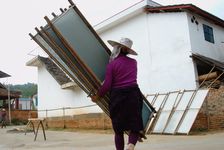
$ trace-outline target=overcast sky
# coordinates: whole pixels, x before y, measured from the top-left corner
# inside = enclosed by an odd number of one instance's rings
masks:
[[[23,84],[28,82],[37,83],[37,67],[29,67],[24,64],[28,61],[34,57],[34,56],[28,54],[42,54],[42,51],[39,47],[34,41],[30,40],[29,33],[35,34],[36,33],[34,29],[36,27],[44,26],[46,23],[43,17],[47,16],[52,19],[51,13],[60,14],[60,8],[65,8],[69,6],[68,0],[16,0],[14,1],[6,0],[1,2],[0,9],[0,16],[1,20],[0,29],[0,39],[1,43],[0,52],[0,70],[7,73],[13,76],[7,79],[0,79],[0,82],[8,83],[13,84]],[[142,0],[73,0],[77,6],[91,24],[94,25],[101,21],[130,6]],[[180,4],[186,4],[191,3],[219,17],[224,20],[224,0],[156,0],[154,1],[163,5]]]

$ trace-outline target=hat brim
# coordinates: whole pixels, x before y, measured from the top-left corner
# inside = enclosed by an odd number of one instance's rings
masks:
[[[109,40],[108,39],[108,43],[113,47],[117,45],[118,46],[125,47],[127,49],[128,53],[134,55],[138,55],[134,50],[122,44],[115,41]]]

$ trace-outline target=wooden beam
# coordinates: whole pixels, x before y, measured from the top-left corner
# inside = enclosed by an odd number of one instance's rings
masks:
[[[204,81],[209,80],[216,78],[218,76],[217,72],[213,72],[211,73],[207,73],[209,74],[200,75],[198,78],[199,83],[200,82],[206,80]]]
[[[66,83],[62,85],[61,86],[62,90],[63,89],[74,87],[77,87],[77,84],[74,82],[70,82]]]

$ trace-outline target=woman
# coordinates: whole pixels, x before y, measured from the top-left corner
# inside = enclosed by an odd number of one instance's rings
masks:
[[[136,60],[131,58],[127,56],[129,54],[134,55],[138,54],[133,50],[131,48],[133,42],[127,38],[121,38],[119,42],[109,40],[108,43],[113,46],[113,50],[110,59],[110,63],[107,65],[105,78],[104,82],[102,86],[99,90],[97,94],[91,97],[93,102],[96,102],[99,98],[104,96],[108,92],[110,92],[110,102],[109,106],[110,116],[115,134],[115,145],[117,150],[124,150],[124,131],[129,131],[128,145],[127,150],[134,150],[134,147],[140,137],[140,133],[143,129],[142,115],[141,114],[143,101],[140,90],[137,83],[137,64]]]
[[[5,127],[6,129],[6,111],[3,107],[1,115],[2,118],[1,123],[1,128]]]

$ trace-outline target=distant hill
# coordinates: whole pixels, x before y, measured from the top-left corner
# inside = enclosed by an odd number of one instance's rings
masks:
[[[27,98],[31,97],[35,94],[37,94],[37,84],[31,83],[25,83],[27,84],[23,84],[11,85],[10,83],[10,90],[12,91],[16,90],[14,91],[21,91],[22,95],[22,97]],[[6,87],[8,87],[7,84]]]

